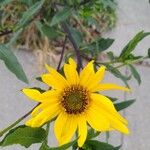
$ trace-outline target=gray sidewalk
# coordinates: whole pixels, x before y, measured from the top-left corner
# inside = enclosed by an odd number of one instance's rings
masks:
[[[140,87],[137,84],[135,80],[131,80],[131,86],[133,90],[133,93],[129,95],[124,95],[126,94],[120,92],[110,93],[112,95],[117,95],[122,99],[137,98],[136,103],[128,109],[124,112],[125,116],[129,121],[129,127],[132,133],[128,136],[124,136],[122,137],[119,133],[111,134],[111,140],[110,142],[117,145],[122,144],[123,146],[122,150],[149,150],[150,148],[150,112],[150,96],[149,92],[150,88],[150,68],[137,66],[142,78],[142,83]],[[15,121],[18,118],[23,115],[33,107],[36,103],[27,99],[20,91],[23,87],[31,87],[39,84],[41,87],[40,83],[36,82],[34,78],[41,72],[38,69],[37,61],[33,54],[25,51],[17,51],[16,54],[18,58],[23,66],[26,73],[30,81],[30,85],[27,85],[16,79],[16,77],[7,70],[2,62],[0,60],[0,111],[0,129]],[[105,37],[110,37],[116,39],[113,45],[109,50],[114,50],[117,55],[125,44],[138,32],[142,30],[146,31],[150,31],[150,5],[147,0],[120,0],[118,8],[118,23],[115,29],[105,34]],[[140,43],[136,49],[135,53],[139,54],[146,55],[147,50],[150,46],[150,37],[148,37]],[[106,81],[119,82],[117,83],[122,84],[119,80],[115,78],[111,75],[107,73]],[[25,148],[18,146],[11,146],[13,147],[0,148],[4,150],[25,150]],[[28,149],[31,150],[38,150],[35,144]],[[56,143],[54,138],[50,138],[50,145]]]

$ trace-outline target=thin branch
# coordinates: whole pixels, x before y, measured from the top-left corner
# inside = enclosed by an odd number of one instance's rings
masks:
[[[58,64],[57,71],[61,70],[60,69],[61,64],[62,62],[65,49],[65,48],[67,41],[67,36],[65,36],[65,38],[62,49],[60,59]]]
[[[73,47],[75,51],[77,58],[77,65],[78,63],[77,68],[78,73],[82,67],[83,69],[82,62],[80,54],[80,51],[73,37],[68,25],[64,20],[63,22],[61,22],[62,29],[63,29],[66,34],[67,34],[68,38],[72,44]],[[59,11],[59,10],[56,3],[53,4],[56,10]]]
[[[5,30],[7,31],[2,31],[0,32],[0,36],[3,36],[8,34],[13,33],[13,30]]]
[[[81,58],[80,51],[73,37],[68,25],[66,22],[62,22],[61,24],[63,29],[66,34],[67,32],[68,38],[72,44],[72,45],[74,48],[77,58],[77,62],[78,66],[77,69],[79,72],[81,68],[83,68],[82,62]]]

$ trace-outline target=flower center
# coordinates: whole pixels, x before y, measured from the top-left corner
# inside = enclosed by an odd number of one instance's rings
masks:
[[[87,90],[81,86],[77,85],[73,85],[70,87],[65,88],[63,92],[62,91],[61,99],[61,103],[63,107],[64,107],[66,112],[69,114],[78,114],[83,112],[86,108],[89,102],[89,96]]]

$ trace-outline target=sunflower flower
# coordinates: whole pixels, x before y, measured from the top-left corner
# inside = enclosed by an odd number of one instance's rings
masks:
[[[46,66],[49,73],[45,74],[41,76],[43,82],[52,88],[44,93],[40,93],[37,89],[23,89],[23,93],[31,99],[41,103],[33,111],[31,114],[31,119],[26,122],[26,125],[32,127],[39,127],[46,123],[54,118],[56,118],[54,125],[54,132],[57,139],[60,145],[70,142],[73,136],[76,131],[78,132],[78,146],[82,147],[86,139],[87,135],[88,126],[98,131],[102,131],[117,130],[125,134],[129,133],[127,126],[127,122],[116,110],[113,104],[110,99],[100,93],[101,91],[108,90],[118,90],[129,91],[129,89],[115,84],[107,83],[100,83],[104,77],[105,71],[105,67],[101,66],[95,73],[93,65],[93,61],[89,62],[79,74],[76,69],[77,65],[74,60],[70,58],[68,64],[64,64],[64,76],[59,73],[54,69],[47,65]]]

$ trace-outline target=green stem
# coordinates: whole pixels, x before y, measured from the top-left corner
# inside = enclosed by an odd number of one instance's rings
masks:
[[[133,64],[143,61],[143,60],[149,58],[147,57],[143,57],[136,60],[130,61],[128,61],[123,64],[121,64],[115,67],[116,68],[120,68],[124,66],[129,64]]]
[[[121,64],[115,67],[117,69],[122,67],[128,64]]]
[[[132,64],[140,62],[144,60],[144,59],[148,59],[147,55],[146,57],[144,57],[131,61],[127,61],[127,64]]]
[[[117,60],[113,60],[115,61],[103,62],[98,62],[96,63],[103,64],[110,64],[121,63],[121,61]]]
[[[1,131],[0,132],[0,137],[3,136],[4,132],[5,133],[14,127],[24,119],[31,114],[31,113],[34,109],[35,108],[40,104],[38,104],[27,113],[17,120],[12,124],[7,127]]]

